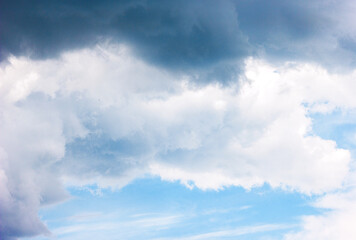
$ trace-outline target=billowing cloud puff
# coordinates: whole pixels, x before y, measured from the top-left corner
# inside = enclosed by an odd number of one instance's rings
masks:
[[[61,124],[55,117],[52,117],[50,112],[45,112],[40,108],[34,111],[10,104],[1,99],[1,106],[0,129],[1,133],[0,140],[0,228],[0,234],[4,240],[14,237],[37,235],[39,233],[50,233],[40,220],[37,212],[39,207],[67,199],[68,195],[57,178],[57,174],[51,170],[52,164],[64,157],[65,149],[65,139],[63,138]]]
[[[352,92],[354,73],[347,75],[331,75],[321,67],[309,64],[289,63],[277,68],[264,62],[253,59],[247,60],[245,73],[229,85],[210,84],[198,87],[193,81],[197,76],[188,74],[177,74],[149,65],[135,57],[128,47],[115,45],[99,45],[94,48],[66,53],[56,60],[35,60],[13,57],[1,67],[0,103],[1,107],[0,118],[0,193],[1,235],[7,238],[49,233],[36,214],[40,206],[64,200],[67,196],[62,185],[97,184],[102,187],[122,187],[133,179],[147,175],[157,175],[166,180],[178,180],[190,187],[195,186],[204,189],[218,189],[233,185],[248,188],[266,183],[274,187],[280,187],[305,193],[321,193],[331,191],[341,186],[348,171],[350,159],[349,151],[339,148],[334,141],[323,139],[313,133],[310,113],[325,113],[337,108],[354,108],[354,96]]]

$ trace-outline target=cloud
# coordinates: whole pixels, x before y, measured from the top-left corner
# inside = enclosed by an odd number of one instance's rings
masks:
[[[279,0],[266,1],[260,0],[255,0],[251,1],[235,1],[238,18],[240,31],[248,37],[249,43],[259,55],[268,60],[281,64],[285,61],[298,61],[315,62],[322,65],[329,70],[334,71],[339,71],[352,70],[355,66],[355,57],[353,47],[355,40],[356,27],[354,19],[355,2],[347,0],[339,2],[331,1],[292,1],[294,2]]]
[[[356,36],[353,13],[355,8],[354,1],[303,1],[293,2],[280,0],[266,1],[257,0],[249,1],[143,1],[116,1],[106,0],[95,3],[86,1],[49,1],[38,0],[29,2],[28,1],[3,1],[0,16],[0,39],[2,43],[1,54],[3,59],[12,54],[16,56],[30,56],[36,59],[43,59],[58,56],[65,51],[95,46],[99,42],[108,41],[130,45],[139,56],[151,64],[162,66],[167,69],[197,72],[206,71],[206,76],[197,80],[206,82],[214,80],[223,81],[232,80],[243,67],[243,60],[249,56],[263,56],[275,61],[296,59],[319,62],[331,68],[347,68],[355,66],[355,53],[354,48]],[[241,62],[235,65],[230,62]]]
[[[102,51],[87,51],[88,57],[96,67],[93,72],[85,74],[89,65],[84,67],[76,60],[84,60],[85,52],[69,56],[70,62],[64,60],[42,61],[38,62],[25,59],[12,58],[9,64],[3,65],[0,71],[2,81],[0,91],[1,112],[0,117],[1,126],[0,147],[1,152],[0,163],[1,182],[0,207],[1,221],[0,236],[5,239],[42,234],[49,234],[48,228],[40,221],[37,213],[40,207],[49,204],[57,203],[68,198],[62,180],[66,175],[77,174],[70,171],[72,166],[78,166],[79,179],[89,178],[94,181],[96,176],[100,177],[108,173],[108,168],[116,166],[113,173],[117,184],[121,172],[122,174],[122,187],[134,177],[135,164],[131,164],[130,159],[123,156],[120,163],[120,158],[107,159],[104,149],[95,149],[101,153],[91,155],[91,159],[87,159],[82,155],[91,145],[90,138],[91,134],[95,136],[96,129],[89,131],[90,124],[95,125],[92,114],[106,105],[112,105],[110,97],[117,96],[119,88],[124,92],[117,97],[122,98],[125,92],[131,88],[139,92],[141,87],[145,87],[136,81],[134,85],[126,85],[126,90],[112,85],[111,96],[106,87],[103,92],[96,88],[100,76],[105,79],[105,73],[108,68],[106,55],[100,58],[104,67],[104,71],[99,71],[96,58]],[[90,97],[82,101],[80,92],[86,90],[76,84],[80,81],[91,79],[96,81],[92,87],[88,81],[85,85],[90,89],[87,93]],[[80,147],[80,141],[87,136],[86,141],[80,155],[75,155],[78,159],[72,163],[69,158],[76,152],[70,146]],[[160,76],[160,72],[157,70],[148,72],[152,78],[152,88],[165,87],[165,84],[158,86],[154,84],[154,75]],[[139,62],[134,62],[138,65],[129,65],[127,69],[123,66],[123,73],[129,73],[139,68]],[[93,139],[99,146],[103,144],[98,137]],[[109,68],[116,69],[119,62],[115,61],[114,65]],[[121,63],[126,62],[127,58],[120,58]],[[123,127],[128,134],[131,130],[127,127]],[[94,71],[100,75],[91,75]],[[120,149],[113,149],[120,154]],[[143,75],[139,75],[135,77],[140,79]],[[110,136],[107,140],[113,142]],[[65,158],[67,164],[62,164]],[[97,103],[104,100],[104,104]],[[62,70],[56,67],[60,65]],[[110,96],[107,100],[104,96]],[[142,66],[143,70],[148,67]],[[130,171],[131,175],[125,173]],[[57,74],[53,75],[54,70]]]
[[[239,31],[234,5],[228,1],[219,3],[214,2],[186,1],[171,2],[161,1],[152,2],[142,1],[102,1],[96,4],[85,1],[79,1],[74,4],[70,2],[56,1],[49,3],[45,1],[21,2],[8,1],[3,3],[4,7],[1,13],[1,30],[2,54],[27,55],[40,59],[57,56],[64,51],[92,46],[101,41],[110,40],[117,43],[123,43],[134,46],[135,52],[148,61],[172,69],[187,69],[212,65],[219,62],[246,55],[248,51],[248,44],[245,37]],[[220,71],[227,66],[218,66],[216,71]]]
[[[356,8],[354,0],[293,2],[280,0],[224,1],[101,1],[95,4],[89,1],[30,1],[5,0],[0,9],[0,133],[0,236],[6,239],[50,233],[37,214],[39,207],[57,203],[69,198],[64,186],[96,184],[100,187],[121,188],[139,176],[154,175],[170,181],[179,181],[187,186],[205,189],[221,189],[231,185],[249,188],[267,183],[274,186],[309,194],[330,192],[342,186],[349,172],[350,152],[337,146],[335,142],[316,135],[312,128],[312,114],[329,114],[336,110],[345,111],[355,110],[356,100],[354,94],[356,30],[354,13]],[[334,196],[339,201],[346,201],[347,208],[337,209],[324,215],[306,217],[304,232],[288,235],[289,239],[335,238],[340,231],[353,235],[353,229],[342,220],[351,219],[354,207],[349,196],[352,192]],[[349,70],[340,75],[340,70]]]
[[[157,233],[173,227],[183,221],[186,217],[179,215],[157,214],[144,214],[143,216],[127,217],[123,217],[122,214],[112,213],[104,214],[91,213],[77,216],[77,215],[70,217],[71,222],[67,225],[56,228],[53,231],[55,236],[61,239],[86,239],[91,237],[108,239],[117,237],[117,231],[120,231],[120,236],[126,239],[134,239],[143,234],[148,237],[153,236]],[[86,220],[82,219],[83,216]]]
[[[64,156],[64,143],[59,131],[57,123],[51,122],[52,118],[48,115],[38,114],[27,109],[22,109],[15,106],[9,106],[2,103],[1,119],[0,156],[0,176],[1,180],[0,187],[1,192],[0,203],[0,234],[3,239],[12,239],[12,237],[31,236],[36,235],[39,233],[50,234],[45,226],[40,220],[37,212],[39,207],[61,201],[69,197],[61,185],[55,173],[51,171],[51,164],[58,160]]]
[[[246,77],[248,81],[241,83],[238,92],[211,86],[197,91],[188,91],[182,95],[161,103],[157,109],[164,110],[170,116],[180,116],[186,125],[177,131],[185,139],[180,142],[186,143],[190,147],[180,146],[172,147],[159,155],[163,160],[151,164],[152,171],[167,180],[180,180],[188,186],[196,185],[202,189],[213,188],[218,189],[224,186],[235,185],[241,185],[248,188],[266,181],[273,186],[288,186],[306,193],[332,190],[341,184],[343,176],[348,172],[347,168],[350,157],[348,150],[339,149],[333,141],[321,139],[313,134],[311,127],[312,119],[307,116],[309,112],[315,111],[319,103],[329,99],[328,107],[346,106],[353,94],[348,95],[349,87],[342,87],[344,99],[333,99],[332,94],[318,90],[321,85],[333,82],[336,78],[328,77],[327,72],[309,65],[302,65],[277,69],[262,62],[256,61],[249,61],[246,68]],[[194,134],[182,135],[189,127]],[[351,78],[344,81],[352,84]],[[208,109],[204,111],[200,110],[204,107]],[[342,80],[337,83],[342,86]],[[202,126],[211,126],[206,129]],[[195,106],[200,103],[200,107]],[[179,141],[179,137],[174,138]],[[211,114],[207,113],[210,109]]]
[[[356,220],[355,216],[356,212],[355,196],[356,192],[354,187],[346,191],[340,191],[336,193],[328,194],[323,197],[318,199],[314,204],[314,206],[324,210],[324,214],[304,216],[302,219],[302,227],[301,231],[287,234],[285,237],[286,240],[296,240],[303,239],[307,240],[316,239],[334,240],[342,238],[342,239],[349,240],[354,239],[356,235],[356,231],[353,224]]]
[[[67,52],[57,59],[35,60],[22,57],[10,57],[8,63],[3,63],[0,69],[1,84],[0,141],[0,191],[1,235],[7,238],[49,233],[36,213],[41,206],[62,201],[68,197],[63,186],[96,184],[100,187],[118,188],[124,186],[137,177],[153,174],[167,180],[178,180],[190,187],[198,187],[202,189],[219,189],[232,185],[248,188],[266,183],[274,187],[281,187],[309,194],[332,191],[341,186],[348,172],[351,159],[349,151],[338,147],[334,141],[323,139],[313,133],[310,112],[323,113],[338,108],[353,109],[355,101],[352,92],[354,73],[346,75],[332,75],[318,65],[290,63],[278,68],[256,59],[246,61],[246,73],[229,86],[214,84],[199,86],[192,83],[194,76],[187,74],[176,74],[148,64],[136,57],[126,45],[98,45],[94,48]]]
[[[235,237],[243,235],[251,234],[255,233],[272,231],[291,228],[292,227],[287,225],[269,224],[265,224],[267,225],[248,226],[244,227],[240,227],[236,229],[211,232],[207,233],[199,234],[191,236],[186,236],[182,238],[160,238],[155,240],[177,240],[182,239],[191,240],[206,239],[227,238]]]

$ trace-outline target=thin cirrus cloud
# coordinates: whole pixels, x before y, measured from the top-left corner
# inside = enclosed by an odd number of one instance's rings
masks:
[[[163,180],[178,181],[190,188],[221,190],[230,186],[239,186],[247,189],[267,183],[273,187],[309,195],[326,194],[315,206],[335,209],[330,213],[302,218],[302,232],[286,234],[286,239],[334,239],[342,231],[354,236],[352,228],[344,224],[345,219],[354,219],[349,213],[354,207],[348,193],[343,192],[346,181],[353,172],[349,165],[353,163],[350,149],[343,149],[334,141],[317,135],[313,130],[313,114],[326,115],[338,110],[349,112],[355,110],[355,43],[356,31],[353,13],[356,5],[351,1],[297,1],[185,1],[172,2],[122,1],[103,1],[96,3],[89,1],[2,1],[0,11],[0,55],[0,236],[6,240],[39,235],[49,235],[50,231],[37,215],[40,207],[62,202],[69,198],[66,187],[93,184],[114,189],[121,188],[137,178],[148,176],[158,176]],[[334,202],[347,202],[343,208],[338,208]],[[342,193],[334,195],[329,193],[337,190]],[[322,231],[326,226],[330,231]]]

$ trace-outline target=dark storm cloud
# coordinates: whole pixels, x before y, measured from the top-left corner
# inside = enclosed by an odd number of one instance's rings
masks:
[[[332,27],[324,13],[333,6],[323,5],[318,1],[286,1],[280,0],[264,1],[260,0],[220,1],[114,1],[107,0],[101,1],[65,1],[56,0],[50,1],[38,0],[32,1],[10,0],[3,0],[0,9],[0,31],[1,55],[3,60],[8,54],[21,55],[29,55],[33,58],[46,58],[58,56],[63,51],[91,46],[99,42],[108,40],[131,45],[136,53],[151,64],[157,64],[170,69],[179,69],[183,70],[198,69],[219,64],[218,69],[212,69],[212,73],[221,72],[225,67],[220,66],[231,60],[240,60],[247,56],[264,53],[269,56],[280,58],[299,58],[308,57],[324,59],[325,55],[318,42]],[[305,47],[309,48],[309,53],[301,52]],[[316,54],[309,54],[314,49]],[[230,75],[223,70],[223,75]]]
[[[239,31],[236,13],[234,7],[230,2],[194,1],[154,1],[150,2],[142,1],[74,1],[23,1],[3,1],[1,13],[1,39],[2,47],[1,51],[3,57],[10,53],[16,55],[29,54],[34,58],[44,58],[56,56],[63,51],[92,45],[103,39],[110,39],[116,42],[124,42],[133,46],[137,53],[145,59],[155,63],[173,68],[199,67],[213,64],[221,60],[231,59],[248,54],[249,49],[246,37]]]

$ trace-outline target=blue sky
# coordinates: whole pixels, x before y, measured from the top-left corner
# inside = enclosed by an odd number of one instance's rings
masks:
[[[238,187],[234,187],[221,191],[202,191],[198,189],[190,190],[177,183],[163,182],[156,178],[148,178],[138,180],[118,191],[113,192],[109,190],[97,192],[98,188],[93,186],[82,188],[69,189],[74,199],[57,206],[44,208],[39,212],[42,218],[59,238],[66,239],[82,239],[99,237],[105,239],[185,239],[189,237],[200,239],[258,239],[279,238],[289,231],[298,229],[299,215],[304,214],[316,214],[321,213],[307,204],[314,198],[271,189],[267,186],[248,191]],[[217,237],[206,237],[210,235],[217,234]],[[205,234],[207,236],[199,238]]]
[[[356,128],[356,48],[355,1],[286,1],[282,0],[170,1],[91,1],[35,0],[31,1],[3,0],[0,14],[0,240],[89,239],[153,239],[158,240],[191,239],[324,240],[355,240],[356,192],[355,164]]]

